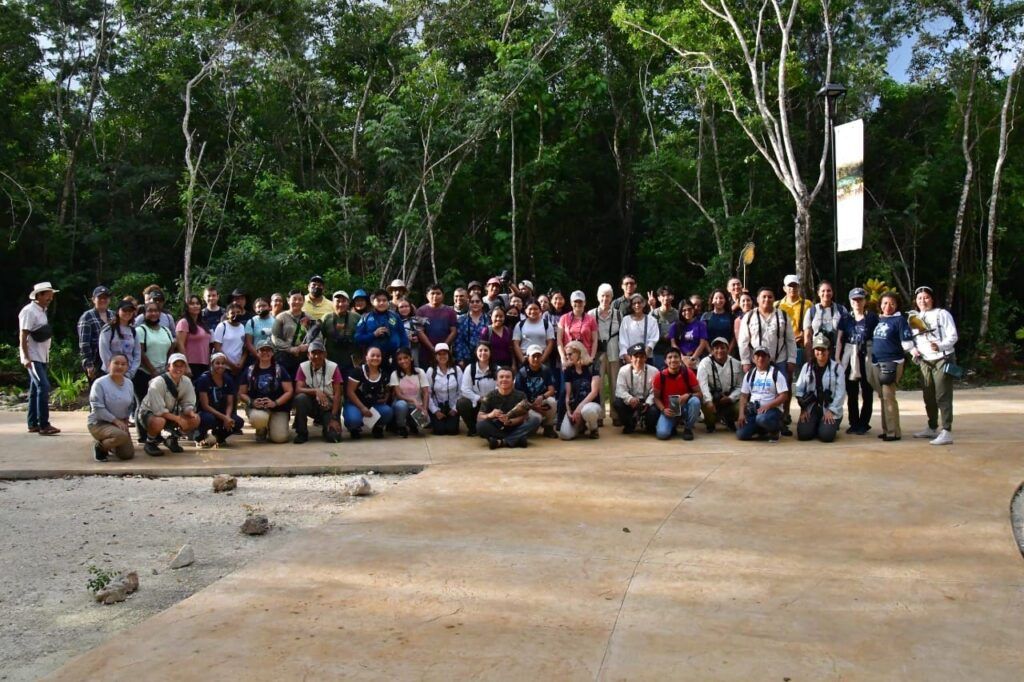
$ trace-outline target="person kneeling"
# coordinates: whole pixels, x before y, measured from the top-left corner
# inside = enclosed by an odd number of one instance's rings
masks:
[[[515,381],[516,389],[523,392],[530,405],[531,413],[540,418],[545,437],[558,438],[554,426],[557,414],[556,389],[556,384],[550,369],[543,364],[543,350],[538,344],[532,344],[526,349],[526,364],[519,369]]]
[[[630,363],[620,368],[617,375],[615,385],[615,396],[612,406],[618,420],[623,426],[623,434],[630,434],[639,429],[648,433],[655,433],[659,415],[654,406],[654,378],[659,373],[655,367],[647,363],[646,349],[643,343],[637,343],[628,349]]]
[[[127,357],[119,351],[110,357],[108,364],[109,373],[94,381],[89,394],[90,412],[87,422],[88,429],[94,440],[94,457],[96,461],[105,462],[111,452],[120,460],[132,459],[134,455],[134,448],[128,424],[134,402],[134,390],[132,382],[126,378],[129,362]]]
[[[309,438],[307,420],[310,416],[321,425],[324,440],[329,443],[340,442],[342,434],[340,418],[342,387],[342,375],[336,363],[326,359],[326,349],[324,343],[318,339],[310,343],[308,349],[309,359],[301,363],[296,371],[295,424],[296,435],[293,442],[299,444],[307,442]]]
[[[217,352],[210,358],[210,369],[197,378],[195,386],[198,398],[200,423],[197,441],[201,447],[210,447],[215,444],[222,445],[231,434],[242,430],[243,420],[235,412],[235,404],[236,384],[229,369],[229,361],[225,354]]]
[[[655,405],[660,414],[656,426],[656,437],[661,440],[668,440],[675,433],[678,422],[683,421],[682,439],[693,440],[693,427],[701,413],[701,390],[695,374],[690,368],[683,364],[681,352],[676,348],[670,348],[665,355],[666,368],[657,373],[654,378],[653,389]]]
[[[364,364],[352,370],[346,385],[346,403],[343,409],[345,425],[355,440],[360,438],[364,427],[370,428],[373,438],[383,438],[385,426],[394,422],[395,413],[391,405],[387,404],[388,392],[387,380],[382,371],[383,356],[380,348],[372,346],[366,351]]]
[[[702,410],[707,433],[714,432],[719,421],[725,424],[730,431],[736,431],[736,422],[739,415],[738,405],[743,375],[742,367],[739,361],[729,355],[729,343],[724,337],[717,337],[712,342],[711,355],[701,360],[696,372],[703,396]]]
[[[190,378],[186,376],[188,366],[185,354],[175,353],[168,358],[168,370],[149,381],[147,392],[140,405],[138,421],[148,437],[143,450],[151,456],[162,456],[157,441],[166,426],[170,434],[164,442],[168,450],[175,453],[184,452],[177,440],[184,434],[190,433],[198,428],[200,423],[199,415],[195,412],[196,394]]]
[[[496,379],[497,386],[480,400],[476,432],[487,440],[491,450],[504,446],[527,448],[527,438],[540,427],[541,418],[530,410],[530,405],[524,393],[514,388],[513,372],[509,367],[498,368]]]
[[[273,345],[270,339],[264,339],[257,344],[257,362],[246,369],[238,392],[238,401],[247,403],[247,415],[250,423],[256,432],[256,440],[261,442],[286,443],[290,435],[289,421],[290,402],[293,395],[293,384],[291,374],[275,360]]]
[[[588,431],[590,439],[598,439],[599,420],[603,417],[603,406],[600,399],[601,376],[592,369],[590,354],[580,341],[571,341],[565,348],[567,364],[563,372],[565,387],[565,412],[558,435],[564,440],[572,440],[584,430]]]
[[[758,346],[753,353],[754,366],[745,375],[741,389],[737,427],[737,437],[741,440],[750,440],[760,434],[766,434],[770,443],[778,442],[782,427],[783,413],[781,407],[789,402],[789,387],[784,373],[772,364],[767,348]]]
[[[805,363],[794,386],[794,394],[801,408],[801,413],[797,426],[798,439],[802,441],[810,440],[816,437],[823,442],[834,442],[842,418],[844,401],[846,396],[844,374],[840,365],[834,360],[830,359],[830,339],[822,334],[817,334],[813,341],[813,362]]]

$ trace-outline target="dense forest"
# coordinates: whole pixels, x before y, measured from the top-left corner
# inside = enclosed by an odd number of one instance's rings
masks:
[[[876,277],[904,294],[927,282],[953,310],[967,342],[1008,343],[1023,324],[1020,264],[1024,246],[1024,148],[1020,139],[1023,3],[985,0],[692,0],[447,0],[3,0],[0,7],[0,223],[4,233],[2,327],[13,344],[16,313],[34,281],[50,280],[62,290],[55,309],[60,337],[73,335],[73,322],[97,282],[137,295],[149,282],[161,282],[176,298],[209,282],[264,293],[300,285],[314,272],[324,274],[330,291],[405,278],[416,293],[434,279],[450,286],[507,269],[544,287],[582,285],[588,292],[630,270],[645,289],[667,283],[684,292],[706,291],[737,271],[741,247],[757,244],[747,282],[775,284],[794,269],[812,281],[834,275],[826,104],[817,91],[829,81],[849,89],[838,103],[836,122],[865,119],[865,248],[839,257],[839,291]],[[890,76],[886,61],[900,45],[913,49],[907,77]]]

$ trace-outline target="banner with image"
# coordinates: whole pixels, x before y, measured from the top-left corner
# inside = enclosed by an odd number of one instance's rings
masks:
[[[861,249],[863,244],[864,192],[863,169],[863,120],[860,119],[835,127],[836,190],[837,224],[837,250],[841,252]]]

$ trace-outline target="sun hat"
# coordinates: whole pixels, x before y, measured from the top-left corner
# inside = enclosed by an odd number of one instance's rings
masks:
[[[390,292],[397,289],[403,290],[407,290],[406,284],[403,280],[399,279],[394,279],[387,288],[387,291]]]

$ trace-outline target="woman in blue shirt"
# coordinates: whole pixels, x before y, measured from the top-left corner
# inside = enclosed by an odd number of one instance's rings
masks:
[[[734,316],[730,310],[728,294],[720,289],[715,289],[710,296],[710,303],[711,309],[703,314],[701,319],[705,324],[708,338],[713,339],[721,337],[729,341],[729,353],[731,354],[735,346],[734,327]]]
[[[872,338],[872,361],[877,371],[882,405],[882,423],[883,433],[878,436],[885,441],[897,441],[901,439],[898,403],[896,399],[896,392],[899,381],[903,373],[905,353],[913,348],[914,344],[912,334],[906,318],[898,311],[898,296],[892,292],[888,292],[881,297],[880,308],[882,313],[875,327]]]

